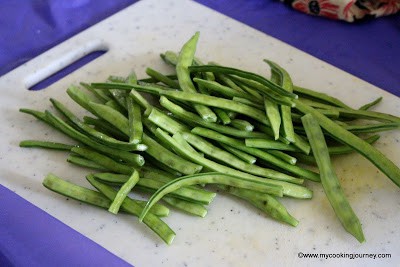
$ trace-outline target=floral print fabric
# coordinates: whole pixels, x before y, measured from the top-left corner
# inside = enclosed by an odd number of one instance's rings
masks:
[[[308,14],[327,17],[326,18],[344,20],[350,22],[363,19],[373,18],[386,15],[394,14],[400,10],[400,0],[283,0],[295,9]]]

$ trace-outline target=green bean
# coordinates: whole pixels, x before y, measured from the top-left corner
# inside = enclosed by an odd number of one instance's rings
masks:
[[[67,90],[67,93],[70,97],[72,99],[78,104],[82,107],[90,112],[95,115],[97,114],[93,111],[93,110],[89,105],[88,103],[91,102],[95,102],[95,99],[90,97],[90,96],[82,92],[78,87],[74,86],[70,86]]]
[[[326,116],[333,119],[339,119],[340,115],[340,112],[336,110],[332,109],[324,109],[316,108],[317,110]],[[303,114],[293,113],[291,115],[293,121],[296,122],[301,123],[301,119],[302,115]]]
[[[167,135],[163,136],[170,142],[171,146],[174,146],[179,149],[180,156],[181,155],[191,159],[192,161],[202,165],[207,169],[218,172],[223,173],[229,174],[241,177],[245,177],[247,179],[253,179],[261,182],[266,184],[267,186],[272,185],[279,186],[279,191],[278,192],[276,187],[271,187],[269,192],[265,192],[271,194],[280,196],[282,192],[280,190],[282,187],[284,195],[303,199],[312,197],[312,192],[308,189],[302,186],[295,184],[282,181],[263,178],[230,168],[207,159],[203,157],[199,157],[198,155],[191,153],[183,148],[177,144],[175,140]],[[179,136],[179,132],[175,135]],[[182,140],[184,138],[181,136]]]
[[[222,108],[226,110],[229,110],[246,115],[266,125],[269,125],[269,121],[266,118],[264,112],[252,107],[232,100],[224,99],[218,97],[205,95],[197,93],[193,93],[176,91],[162,91],[161,95],[179,100],[192,102],[219,108]]]
[[[266,136],[262,137],[261,138],[267,138],[272,137],[270,138],[275,138],[274,133],[271,127],[267,127],[267,126],[260,123],[256,121],[252,121],[252,123],[255,127],[258,130],[266,134]],[[278,136],[280,137],[276,140],[282,141],[281,142],[286,144],[290,144],[290,143],[285,137],[281,136]],[[246,138],[259,138],[261,137],[243,137]]]
[[[209,156],[219,160],[235,168],[255,175],[283,181],[286,181],[298,184],[302,184],[303,180],[278,172],[274,170],[264,168],[254,165],[247,163],[239,159],[235,156],[213,145],[202,138],[193,134],[189,133],[181,133],[183,138],[190,144],[192,145]]]
[[[288,163],[292,165],[295,165],[297,161],[297,159],[296,158],[281,151],[277,150],[267,150],[268,153],[278,158],[279,159],[283,160],[283,161]]]
[[[115,172],[125,174],[131,174],[134,170],[134,168],[117,162],[112,159],[93,150],[85,148],[79,147],[75,147],[71,149],[71,152],[75,153],[100,165],[103,166],[108,169]]]
[[[142,144],[131,144],[126,142],[120,141],[104,134],[86,125],[60,102],[52,98],[50,100],[55,108],[63,114],[68,120],[72,122],[77,129],[93,138],[97,141],[106,145],[117,148],[122,150],[133,151],[142,151],[146,149],[146,146]]]
[[[174,134],[172,137],[179,145],[183,147],[183,149],[190,151],[190,153],[194,153],[201,157],[204,157],[204,154],[198,151],[192,147],[189,143],[184,140],[183,140],[180,138],[176,138],[176,136]],[[175,136],[175,138],[173,137]]]
[[[46,120],[54,127],[70,137],[87,145],[96,150],[113,156],[135,166],[141,166],[144,164],[144,160],[142,156],[138,154],[131,153],[126,151],[108,147],[89,138],[85,135],[76,130],[67,124],[62,120],[50,112],[46,110]]]
[[[171,244],[176,234],[174,232],[169,226],[155,215],[153,213],[149,212],[146,217],[142,221],[162,239],[166,244]],[[111,200],[115,198],[117,192],[110,187],[97,181],[92,175],[85,176],[89,182],[109,199]],[[126,198],[121,205],[123,209],[128,211],[136,216],[140,216],[140,215],[143,210],[140,206],[129,198]]]
[[[126,78],[121,76],[114,75],[110,75],[109,77],[108,75],[107,82],[109,82],[124,83],[126,80]]]
[[[284,205],[283,205],[274,197],[267,194],[264,194],[257,192],[245,189],[233,187],[225,186],[222,188],[229,193],[247,201],[252,205],[268,214],[273,218],[277,220],[285,222],[293,226],[297,226],[299,222],[292,216],[288,212]]]
[[[291,107],[289,106],[281,105],[280,107],[282,122],[281,126],[284,137],[291,142],[295,142],[294,132],[293,125],[291,117]],[[268,63],[272,70],[272,75],[278,75],[280,84],[282,88],[290,92],[293,92],[293,84],[291,79],[289,75],[286,70],[285,70],[277,64],[269,60],[264,60],[264,62]]]
[[[192,122],[198,125],[215,130],[216,131],[238,137],[259,137],[261,138],[266,136],[266,134],[258,132],[248,132],[239,130],[232,127],[206,122],[199,117],[195,114],[185,110],[181,106],[177,105],[172,102],[167,98],[161,95],[160,100],[160,104],[169,111],[176,117],[181,120],[188,122]]]
[[[298,86],[294,85],[293,88],[294,92],[300,95],[308,97],[312,99],[315,99],[321,102],[327,103],[336,106],[341,107],[347,109],[353,109],[347,105],[340,100],[336,98],[321,92],[318,92],[313,90]]]
[[[99,104],[93,102],[89,102],[89,106],[96,112],[97,116],[98,116],[108,122],[114,126],[123,133],[128,136],[129,136],[129,122],[128,120],[124,115],[117,111],[112,108],[105,105]]]
[[[209,90],[216,92],[229,98],[238,97],[244,98],[247,99],[253,99],[247,93],[238,91],[226,86],[222,85],[217,82],[213,81],[210,81],[194,77],[193,80],[196,83],[203,86]]]
[[[84,116],[83,118],[83,122],[87,125],[91,125],[98,131],[106,134],[118,140],[122,140],[128,142],[129,140],[128,136],[124,134],[113,126],[113,125],[102,119],[90,117],[88,116]]]
[[[260,83],[274,91],[284,96],[287,96],[291,98],[297,98],[297,95],[287,91],[278,85],[261,76],[254,73],[248,72],[241,70],[227,67],[211,65],[204,65],[202,66],[190,66],[189,69],[190,72],[209,72],[236,75],[240,77],[253,80]]]
[[[262,159],[270,163],[279,168],[287,171],[293,174],[299,175],[301,178],[305,178],[314,181],[319,181],[320,179],[318,174],[312,171],[298,167],[299,166],[289,164],[268,153],[265,151],[259,149],[247,147],[243,142],[233,138],[225,136],[219,133],[205,128],[194,127],[191,132],[195,134],[227,144],[233,146],[238,149]]]
[[[164,53],[160,54],[160,56],[164,61],[165,62],[170,65],[175,67],[177,65],[178,61],[178,54],[172,51],[167,51]]]
[[[141,177],[159,181],[167,183],[177,177],[173,175],[172,174],[157,168],[157,167],[147,164],[139,169]]]
[[[80,85],[87,90],[93,94],[101,103],[105,103],[108,101],[112,100],[112,97],[108,94],[105,91],[93,88],[90,84],[82,82],[80,82]]]
[[[379,169],[385,174],[398,186],[400,186],[400,169],[389,159],[381,152],[360,138],[348,131],[320,113],[314,109],[298,101],[296,108],[305,114],[311,113],[321,126],[323,128],[338,140],[347,145],[351,147],[357,151],[369,160]]]
[[[151,68],[147,67],[146,70],[146,74],[153,78],[157,81],[159,81],[172,88],[180,88],[179,85],[179,83],[174,80],[173,80],[159,72]]]
[[[223,125],[226,125],[231,123],[231,119],[225,110],[217,108],[214,108],[213,111],[215,112],[217,116],[221,121]]]
[[[256,163],[257,158],[253,156],[235,148],[225,144],[222,143],[219,145],[229,152],[235,155],[242,160],[250,164],[252,164]]]
[[[245,139],[245,145],[249,147],[258,148],[271,149],[275,150],[292,151],[299,151],[299,149],[291,144],[285,144],[281,142],[273,140],[268,139],[250,138],[249,139]]]
[[[186,212],[187,213],[201,217],[205,217],[207,213],[207,209],[202,205],[197,203],[193,203],[188,201],[186,201],[179,199],[173,198],[168,196],[164,196],[162,200],[171,206]]]
[[[380,121],[385,122],[395,122],[399,123],[400,121],[400,117],[384,113],[372,111],[364,110],[350,110],[342,108],[335,108],[335,110],[339,111],[341,117],[356,119],[364,119]]]
[[[263,105],[255,101],[250,100],[246,98],[238,97],[237,98],[236,96],[232,98],[232,100],[237,102],[251,106],[258,109],[263,109],[264,107]]]
[[[354,149],[346,145],[342,145],[344,146],[334,146],[328,147],[328,151],[330,155],[334,155],[343,154],[354,152]],[[379,135],[373,135],[364,139],[363,140],[368,143],[371,144],[375,143],[380,137]]]
[[[302,121],[312,148],[312,151],[320,171],[321,183],[327,197],[344,228],[351,234],[361,243],[365,241],[364,236],[360,222],[346,198],[332,165],[323,133],[317,121],[310,112],[302,117]]]
[[[185,125],[177,121],[173,118],[169,116],[155,108],[153,108],[149,114],[147,119],[159,127],[173,134],[176,132],[189,131],[189,128]]]
[[[148,149],[145,152],[167,166],[175,170],[184,174],[193,174],[201,171],[202,166],[195,164],[180,157],[170,151],[159,144],[151,138],[145,134],[143,134],[143,142],[148,145]]]
[[[182,173],[176,170],[175,170],[161,162],[153,157],[149,155],[145,155],[146,157],[146,163],[150,163],[148,165],[159,169],[168,173],[174,177],[179,177],[183,175]]]
[[[178,57],[178,61],[176,65],[176,71],[180,88],[185,92],[196,92],[196,90],[191,79],[190,74],[188,67],[191,66],[194,59],[194,55],[196,50],[197,43],[199,36],[199,32],[196,32],[194,36],[187,41],[183,46],[180,52]],[[216,114],[208,107],[195,102],[194,107],[203,120],[210,122],[216,122],[217,118]]]
[[[116,106],[118,106],[117,110],[121,110],[123,114],[126,113],[127,109],[126,100],[127,93],[125,90],[111,89],[109,90],[114,99],[116,103]],[[125,82],[125,79],[124,80]]]
[[[30,109],[25,108],[21,108],[20,107],[19,112],[25,113],[31,115],[40,120],[44,122],[48,123],[47,121],[46,114],[43,112],[38,111]]]
[[[111,204],[109,208],[108,207],[108,211],[114,214],[117,214],[121,206],[123,201],[125,200],[128,194],[137,183],[139,180],[139,173],[135,170],[134,170],[125,183],[121,186]]]
[[[135,102],[132,98],[128,97],[126,100],[128,112],[129,140],[130,143],[137,144],[141,142],[143,133],[143,127],[141,115],[141,112],[139,104]]]
[[[83,167],[89,168],[102,171],[109,171],[107,168],[99,164],[87,159],[80,156],[74,154],[70,154],[67,158],[67,162]]]
[[[44,186],[50,190],[70,198],[89,204],[100,207],[105,209],[109,207],[111,201],[102,194],[98,192],[72,183],[64,180],[57,176],[51,173],[49,173],[44,179],[42,183]]]
[[[254,127],[251,123],[245,120],[241,119],[235,119],[231,120],[231,125],[236,128],[240,130],[246,131],[250,132],[253,131]]]
[[[349,125],[343,126],[343,128],[355,134],[365,133],[369,133],[385,131],[393,130],[400,127],[400,123],[396,122],[397,123],[377,123],[373,124],[355,125]]]
[[[264,107],[266,114],[271,126],[275,140],[279,139],[281,123],[282,123],[282,119],[279,110],[279,106],[275,102],[271,101],[267,98],[264,98]]]
[[[151,77],[147,77],[149,78],[144,78],[137,80],[138,84],[140,82],[151,83],[155,83],[159,81]],[[177,78],[176,74],[167,74],[169,75],[164,75],[167,77],[172,80],[177,80]]]
[[[48,149],[61,150],[69,151],[71,148],[75,146],[76,145],[70,145],[57,142],[48,141],[30,140],[24,140],[19,143],[19,146],[22,147],[44,148]]]
[[[367,110],[381,102],[383,98],[382,97],[378,97],[378,98],[370,102],[363,105],[358,109],[360,110]]]
[[[223,84],[224,84],[237,91],[241,92],[245,92],[241,87],[237,85],[234,81],[227,76],[222,74],[215,74],[217,81],[219,81]],[[210,63],[215,65],[217,65],[214,63]]]
[[[117,111],[120,112],[120,113],[125,115],[126,113],[126,109],[122,108],[117,102],[118,101],[112,100],[105,102],[104,105],[105,105],[112,108]]]

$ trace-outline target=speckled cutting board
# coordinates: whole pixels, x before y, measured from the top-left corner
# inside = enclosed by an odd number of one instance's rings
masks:
[[[66,163],[66,154],[62,152],[18,148],[18,142],[24,139],[49,139],[59,141],[70,141],[32,117],[17,112],[19,107],[25,107],[43,110],[50,107],[49,98],[54,97],[64,102],[73,110],[81,110],[67,96],[65,91],[68,86],[83,81],[102,81],[110,74],[126,76],[133,68],[141,78],[147,65],[167,73],[173,71],[160,60],[159,54],[167,50],[176,50],[197,31],[201,32],[197,55],[205,61],[210,60],[268,75],[269,69],[261,60],[267,58],[280,64],[290,72],[296,84],[330,93],[344,100],[347,104],[357,107],[380,96],[385,97],[383,102],[376,109],[400,116],[400,99],[338,69],[262,33],[191,1],[177,0],[162,1],[146,0],[137,3],[68,40],[33,60],[0,78],[1,139],[0,183],[120,257],[136,266],[258,266],[296,265],[301,266],[325,264],[332,266],[342,264],[367,266],[378,264],[395,266],[400,260],[398,241],[400,237],[400,190],[370,163],[359,155],[346,156],[333,162],[349,200],[362,223],[367,242],[361,245],[342,228],[324,195],[320,185],[306,184],[315,191],[313,200],[283,200],[288,209],[301,223],[295,228],[272,220],[245,203],[224,195],[218,195],[209,208],[208,215],[204,218],[193,217],[174,211],[165,221],[178,233],[172,245],[166,245],[134,217],[122,215],[116,216],[99,209],[69,200],[46,189],[40,183],[47,173],[51,172],[76,183],[87,186],[84,176],[89,171]],[[97,49],[107,49],[107,53],[42,91],[28,91],[28,87],[72,60]],[[299,258],[300,253],[391,253],[392,259],[309,259]],[[399,132],[388,132],[383,134],[376,146],[399,166]]]

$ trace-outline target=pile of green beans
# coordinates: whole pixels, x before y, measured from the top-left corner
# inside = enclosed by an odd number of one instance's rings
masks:
[[[201,217],[206,216],[208,208],[219,191],[246,201],[272,218],[296,227],[300,221],[293,217],[282,203],[282,198],[312,199],[313,192],[306,186],[311,183],[321,183],[327,197],[344,228],[360,242],[365,241],[360,221],[346,199],[331,162],[331,158],[358,151],[374,164],[396,184],[400,187],[400,169],[372,145],[380,138],[377,132],[397,129],[400,125],[400,117],[369,110],[383,100],[379,98],[357,109],[349,106],[333,96],[295,85],[287,71],[276,63],[269,60],[265,60],[271,71],[270,77],[214,63],[203,64],[195,55],[199,35],[197,31],[182,47],[178,53],[167,51],[160,56],[171,67],[171,72],[168,76],[148,66],[145,73],[150,76],[139,80],[133,72],[127,77],[110,76],[105,82],[83,83],[71,86],[66,90],[69,97],[88,113],[81,119],[57,99],[49,99],[56,112],[35,110],[23,108],[19,111],[33,116],[71,138],[71,143],[67,144],[46,140],[25,140],[20,142],[20,146],[60,150],[68,153],[67,162],[90,170],[85,179],[95,190],[80,186],[50,173],[42,180],[45,187],[62,195],[105,209],[114,214],[122,212],[136,216],[166,243],[171,244],[175,236],[174,232],[161,218],[170,215],[170,208]],[[148,201],[138,200],[138,196],[148,196]]]

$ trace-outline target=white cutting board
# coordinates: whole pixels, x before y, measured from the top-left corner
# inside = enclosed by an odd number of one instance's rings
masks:
[[[301,223],[295,228],[269,219],[247,204],[227,196],[219,195],[209,207],[209,214],[204,218],[196,218],[175,211],[165,220],[178,233],[172,245],[166,245],[134,217],[121,215],[115,216],[105,211],[64,198],[44,188],[40,183],[45,175],[51,172],[76,183],[87,186],[84,176],[89,170],[79,168],[65,162],[66,153],[35,149],[20,149],[17,144],[24,139],[34,139],[69,140],[30,116],[18,112],[19,107],[24,107],[43,110],[50,107],[49,98],[54,97],[66,103],[73,110],[81,110],[67,98],[65,91],[68,86],[83,81],[89,82],[102,81],[110,74],[125,76],[133,69],[143,78],[146,65],[168,73],[173,71],[160,60],[159,54],[167,50],[179,50],[183,43],[197,31],[201,32],[197,55],[205,61],[211,60],[223,64],[250,70],[262,74],[268,74],[269,70],[261,59],[268,58],[280,64],[290,72],[296,84],[324,91],[337,96],[350,105],[357,107],[380,96],[384,96],[384,102],[376,109],[400,116],[400,99],[317,59],[260,32],[191,1],[181,0],[160,1],[146,0],[137,3],[79,34],[0,78],[1,140],[0,183],[120,257],[136,266],[267,266],[287,265],[308,266],[324,263],[330,266],[345,265],[378,265],[394,266],[400,261],[398,241],[400,237],[400,190],[365,159],[357,155],[350,155],[334,162],[349,200],[362,223],[367,242],[361,245],[351,236],[345,232],[336,218],[319,185],[309,185],[315,192],[314,200],[306,201],[284,199],[288,209]],[[62,65],[92,50],[108,48],[107,53],[44,90],[38,92],[27,91],[28,87]],[[309,259],[299,258],[298,253],[391,253],[391,259]],[[383,134],[376,146],[399,166],[400,162],[399,132],[389,132]]]

